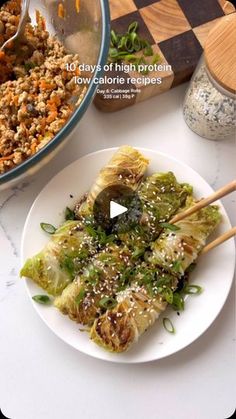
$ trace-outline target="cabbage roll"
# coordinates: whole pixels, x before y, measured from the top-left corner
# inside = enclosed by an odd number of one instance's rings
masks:
[[[129,146],[122,146],[115,153],[108,164],[103,168],[101,170],[95,182],[90,190],[85,203],[77,206],[75,212],[77,217],[81,216],[85,217],[91,214],[96,197],[106,188],[113,185],[123,185],[135,190],[137,189],[143,177],[149,162],[139,151]]]
[[[185,271],[196,259],[198,255],[205,245],[208,237],[214,230],[221,221],[221,217],[218,206],[211,205],[178,222],[174,225],[177,230],[173,231],[166,229],[163,232],[156,241],[151,244],[151,254],[148,260],[155,265],[161,266],[168,271],[179,276],[183,275]]]
[[[185,219],[176,223],[178,230],[174,231],[164,231],[159,237],[151,246],[152,252],[147,258],[146,272],[143,276],[141,282],[137,281],[123,292],[117,294],[117,300],[118,304],[112,310],[108,310],[95,321],[91,329],[90,335],[92,340],[96,343],[110,351],[117,352],[122,352],[130,348],[147,329],[154,324],[155,321],[164,310],[173,297],[173,293],[176,289],[180,278],[188,267],[193,263],[204,246],[208,237],[218,225],[221,219],[221,215],[217,206],[209,206],[188,217]],[[155,275],[153,280],[150,280],[150,275]],[[157,274],[152,274],[156,270]]]
[[[160,223],[169,219],[185,202],[188,195],[192,193],[192,188],[187,185],[178,183],[172,172],[167,173],[158,173],[151,176],[146,179],[141,186],[139,191],[140,197],[143,203],[143,213],[141,225],[136,227],[125,233],[118,234],[118,237],[121,242],[121,248],[128,246],[130,251],[124,250],[130,256],[127,260],[127,266],[133,266],[138,259],[142,256],[146,247],[150,245],[150,241],[152,237],[156,237],[162,229]],[[55,304],[64,314],[68,314],[72,320],[85,324],[89,324],[92,322],[99,311],[96,306],[98,300],[94,298],[93,293],[88,292],[81,300],[78,307],[75,301],[80,292],[83,287],[81,278],[77,278],[74,282],[65,289],[61,297],[56,300]],[[115,277],[114,284],[110,281],[112,293],[116,294],[117,286],[122,279]],[[96,288],[103,286],[104,274],[102,277],[98,276],[98,282],[101,278],[102,282],[97,284]],[[100,256],[98,254],[92,262],[96,264]],[[110,252],[114,253],[114,245],[111,246]],[[109,253],[109,246],[105,251]],[[107,296],[110,296],[110,291]]]
[[[133,189],[137,188],[143,176],[148,164],[148,160],[143,157],[141,153],[129,146],[123,146],[113,156],[109,164],[102,169],[95,183],[89,193],[86,202],[82,204],[83,211],[83,215],[88,217],[85,221],[84,217],[78,221],[71,221],[66,223],[56,231],[51,240],[41,252],[33,257],[27,260],[21,271],[21,275],[30,278],[50,294],[55,296],[60,295],[63,290],[81,271],[88,263],[89,259],[106,244],[106,233],[99,227],[94,225],[94,221],[92,213],[92,206],[96,197],[101,190],[113,183],[129,185]]]
[[[100,247],[99,241],[87,231],[87,226],[80,221],[68,221],[55,231],[51,239],[41,252],[26,261],[20,273],[20,275],[31,279],[51,295],[56,296],[60,294],[63,290],[88,263],[88,258],[94,255]]]
[[[158,316],[166,309],[167,303],[158,295],[153,299],[148,298],[146,289],[133,287],[126,291],[126,296],[118,304],[115,309],[109,310],[95,321],[90,333],[90,338],[98,345],[109,351],[118,353],[128,350],[131,345],[135,343],[138,339],[149,327],[153,325]]]
[[[165,310],[168,304],[171,300],[170,299],[177,287],[178,281],[175,276],[167,274],[161,269],[157,269],[149,264],[142,268],[136,273],[136,277],[131,286],[117,294],[117,304],[115,308],[107,311],[95,320],[90,332],[90,337],[94,342],[108,350],[114,352],[123,352],[130,348],[148,328],[152,326],[161,313]]]
[[[55,301],[54,304],[62,313],[68,315],[72,320],[85,325],[92,325],[96,317],[116,303],[115,296],[119,288],[124,276],[127,271],[133,264],[130,251],[125,246],[121,247],[111,244],[103,249],[99,254],[98,252],[84,270],[82,275],[78,276],[62,293]]]
[[[142,183],[137,193],[142,204],[143,212],[139,224],[132,229],[124,233],[119,233],[119,238],[132,248],[144,248],[148,246],[150,242],[156,239],[162,230],[160,224],[168,221],[179,209],[185,205],[187,197],[192,195],[192,187],[187,184],[180,184],[172,172],[165,173],[156,173],[146,178]],[[119,225],[114,227],[119,230]]]

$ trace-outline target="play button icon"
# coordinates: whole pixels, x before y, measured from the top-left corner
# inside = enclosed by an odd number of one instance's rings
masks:
[[[117,233],[127,231],[137,225],[142,215],[142,205],[137,193],[127,186],[116,184],[104,189],[97,197],[94,204],[93,211],[94,217],[98,225],[107,231]]]
[[[113,201],[111,201],[110,204],[110,219],[116,218],[117,217],[122,214],[123,214],[128,211],[128,208]]]

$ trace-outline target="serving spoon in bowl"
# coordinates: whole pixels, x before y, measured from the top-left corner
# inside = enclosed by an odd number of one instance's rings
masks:
[[[25,29],[25,27],[28,21],[29,15],[28,13],[29,9],[30,0],[22,0],[21,11],[20,19],[16,33],[10,38],[0,47],[0,51],[2,51],[9,46],[13,42],[19,41],[24,33]],[[8,2],[5,0],[0,0],[0,8],[4,3]]]

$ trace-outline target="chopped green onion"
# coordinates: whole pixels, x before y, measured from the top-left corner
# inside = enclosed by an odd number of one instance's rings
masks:
[[[184,309],[184,300],[182,296],[178,292],[174,292],[176,293],[173,293],[173,299],[172,304],[171,304],[173,309],[177,311],[183,311]]]
[[[65,219],[66,221],[71,220],[75,220],[75,214],[73,210],[72,210],[68,207],[66,207],[65,214]]]
[[[139,24],[135,21],[130,24],[126,33],[122,35],[117,34],[113,29],[111,30],[110,43],[109,56],[108,61],[112,63],[123,60],[130,62],[134,62],[136,68],[141,74],[145,75],[149,73],[148,67],[142,70],[137,67],[141,64],[146,64],[144,57],[153,57],[152,64],[154,64],[160,60],[160,56],[158,54],[154,54],[153,48],[147,40],[141,39],[137,32]],[[134,53],[138,52],[143,50],[143,57],[137,57]]]
[[[167,332],[168,330],[168,332],[173,334],[175,333],[175,329],[170,319],[168,318],[163,318],[163,325]]]
[[[86,291],[83,289],[81,289],[79,293],[75,298],[75,302],[77,305],[81,305],[80,304],[84,298],[86,294]]]
[[[165,289],[163,288],[162,292],[161,292],[166,301],[170,304],[174,303],[173,302],[173,291],[169,288],[165,288]]]
[[[153,56],[152,63],[152,65],[154,65],[158,63],[161,59],[160,55],[156,54]]]
[[[160,225],[163,229],[164,228],[168,229],[172,231],[176,231],[180,230],[180,227],[179,227],[174,224],[172,224],[164,222],[165,223],[160,223]]]
[[[102,254],[99,254],[99,259],[97,259],[105,264],[115,264],[117,260],[115,259],[117,258],[109,254],[104,253],[100,253]]]
[[[36,67],[38,65],[32,62],[28,62],[24,64],[24,66],[26,70],[27,71],[28,71]]]
[[[135,21],[131,23],[128,28],[128,33],[137,32],[138,28],[138,26],[139,26],[137,21]]]
[[[93,238],[97,238],[98,234],[95,228],[90,225],[88,225],[87,227],[86,225],[86,230]]]
[[[186,294],[192,295],[196,295],[200,294],[203,290],[202,287],[201,287],[197,285],[186,285],[183,290],[183,293]]]
[[[114,30],[111,30],[111,41],[115,48],[116,47],[117,47],[119,40],[119,39]]]
[[[126,61],[130,61],[133,62],[131,61],[136,62],[137,60],[137,59],[136,55],[132,54],[128,54],[124,56],[124,57]]]
[[[132,40],[130,36],[128,36],[125,38],[124,47],[125,47],[127,52],[132,53],[134,50]]]
[[[130,35],[130,39],[132,43],[133,50],[137,52],[140,51],[141,47],[140,40],[137,34],[138,33],[132,32]]]
[[[110,48],[109,51],[109,56],[112,58],[117,58],[118,56],[118,52],[116,48]]]
[[[40,224],[41,229],[47,233],[53,235],[56,231],[56,229],[52,224],[44,223],[43,222],[41,223]]]
[[[116,237],[114,234],[106,235],[106,233],[104,232],[98,232],[98,240],[101,245],[105,245],[111,243],[113,243]]]
[[[98,237],[97,236],[97,232],[96,231],[92,226],[88,225],[85,227],[85,228],[88,234],[92,236],[94,238]]]
[[[179,261],[175,261],[173,264],[173,268],[172,266],[173,271],[177,272],[175,273],[180,273],[182,265],[181,266],[181,261],[177,260]]]
[[[122,273],[119,279],[119,291],[124,290],[130,283],[135,273],[135,269],[131,267],[127,267]]]
[[[86,333],[90,332],[90,328],[79,328],[79,331],[82,332],[88,332]]]
[[[145,70],[141,70],[140,72],[142,75],[146,75],[149,74],[149,70],[147,69],[143,69]]]
[[[135,32],[133,32],[128,36],[132,43],[133,45],[135,41],[137,39],[139,39],[137,33]]]
[[[150,297],[154,297],[153,285],[149,282],[148,283],[147,282],[145,286],[147,291],[147,292]]]
[[[87,272],[87,276],[86,276],[90,284],[94,286],[98,283],[99,277],[101,271],[99,269],[92,266],[92,267],[89,268]]]
[[[135,64],[137,71],[138,71],[142,74],[145,75],[149,73],[149,70],[147,68],[140,70],[140,66],[143,64],[145,65],[147,64],[144,58],[145,57],[140,57],[138,58],[137,59]]]
[[[112,297],[106,297],[102,298],[99,302],[99,306],[102,308],[106,309],[110,309],[114,308],[117,304],[117,301]]]
[[[121,36],[118,44],[118,49],[123,49],[125,46],[126,36]]]
[[[103,245],[114,242],[114,241],[116,237],[114,234],[107,235],[99,226],[97,229],[97,230],[93,227],[89,225],[87,225],[86,228],[86,230],[90,236],[91,235],[94,239],[97,239],[100,244]]]
[[[45,305],[50,303],[51,302],[50,298],[46,295],[36,295],[32,297],[33,300],[40,304],[44,304]]]
[[[186,270],[185,273],[188,273],[186,274],[193,272],[197,265],[194,261]]]
[[[141,248],[135,248],[135,249],[132,255],[132,259],[137,259],[142,256],[144,255],[145,251],[145,249]]]
[[[149,45],[148,44],[144,50],[144,55],[147,56],[153,56],[153,50],[151,46]]]
[[[143,39],[140,39],[141,47],[143,49],[150,45],[148,41]]]

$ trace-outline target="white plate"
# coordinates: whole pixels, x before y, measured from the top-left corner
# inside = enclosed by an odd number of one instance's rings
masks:
[[[234,242],[231,240],[226,242],[206,255],[199,258],[198,265],[191,277],[191,282],[203,287],[204,291],[201,295],[188,297],[185,310],[180,316],[170,310],[165,315],[171,319],[176,329],[176,334],[170,334],[163,328],[161,317],[156,323],[139,341],[129,352],[121,354],[110,354],[90,341],[87,332],[79,332],[79,326],[60,313],[56,308],[39,305],[31,300],[37,312],[49,328],[59,337],[77,350],[97,358],[109,361],[123,363],[138,363],[161,359],[182,349],[197,339],[211,325],[224,305],[232,283],[235,262],[235,253]],[[48,222],[58,226],[62,221],[65,207],[73,205],[79,197],[85,193],[90,187],[102,166],[106,164],[116,150],[116,148],[104,150],[90,154],[76,161],[57,174],[42,191],[34,202],[26,220],[22,240],[22,263],[41,249],[48,240],[48,238],[39,227],[40,222]],[[167,155],[154,151],[143,149],[139,149],[151,160],[148,173],[166,171],[173,171],[179,181],[191,183],[194,187],[195,196],[199,198],[213,193],[211,187],[191,168]],[[224,220],[214,235],[218,235],[231,228],[230,222],[222,205],[220,204]],[[26,284],[30,298],[34,295],[43,291],[27,278]],[[70,198],[71,193],[75,198]]]

